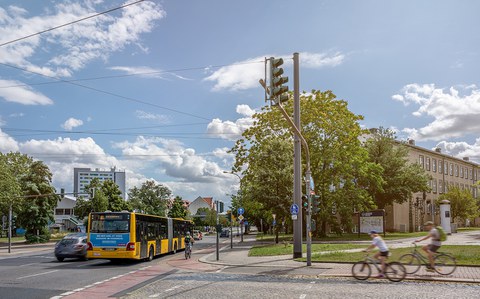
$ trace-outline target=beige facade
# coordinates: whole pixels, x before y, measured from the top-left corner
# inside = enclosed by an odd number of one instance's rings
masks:
[[[436,223],[439,223],[438,209],[435,205],[436,199],[450,188],[455,186],[463,190],[465,189],[470,190],[475,198],[480,198],[480,193],[479,188],[473,185],[480,179],[480,165],[469,161],[468,157],[461,159],[450,156],[442,153],[439,148],[433,151],[416,146],[414,141],[412,140],[402,146],[408,146],[409,152],[409,159],[411,163],[418,163],[431,177],[429,184],[431,192],[413,194],[411,201],[400,204],[395,204],[386,208],[386,226],[388,231],[419,231],[422,225],[425,221],[432,220]]]

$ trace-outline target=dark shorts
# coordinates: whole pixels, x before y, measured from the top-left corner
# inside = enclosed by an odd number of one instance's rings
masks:
[[[380,252],[380,256],[388,257],[389,255],[389,251],[384,251],[386,252]]]
[[[429,244],[428,246],[428,250],[432,252],[437,252],[440,247],[440,246]]]

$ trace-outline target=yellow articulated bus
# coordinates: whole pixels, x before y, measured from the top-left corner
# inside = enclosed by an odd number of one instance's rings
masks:
[[[110,212],[95,212],[90,214],[89,218],[87,231],[88,235],[87,244],[87,258],[92,259],[96,258],[113,260],[118,259],[152,260],[155,256],[167,253],[174,253],[178,250],[185,249],[184,238],[188,230],[192,235],[193,226],[193,222],[184,219],[170,218],[150,215],[128,212]]]

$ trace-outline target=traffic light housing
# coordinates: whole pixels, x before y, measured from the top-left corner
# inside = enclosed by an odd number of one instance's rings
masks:
[[[320,210],[319,203],[320,205],[320,196],[316,195],[312,195],[312,213],[318,213]]]
[[[306,195],[302,195],[302,205],[304,209],[308,210],[308,199]]]
[[[270,99],[276,106],[280,103],[288,100],[288,96],[286,93],[288,90],[288,86],[283,85],[288,82],[288,77],[282,77],[283,72],[284,74],[283,68],[280,67],[284,62],[282,58],[274,59],[276,58],[272,57],[270,59]]]

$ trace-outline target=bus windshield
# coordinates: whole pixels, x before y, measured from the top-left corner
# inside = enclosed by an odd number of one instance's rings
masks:
[[[130,214],[123,214],[115,213],[111,214],[107,213],[103,213],[99,214],[91,214],[91,220],[92,218],[90,233],[128,233],[130,228]]]

